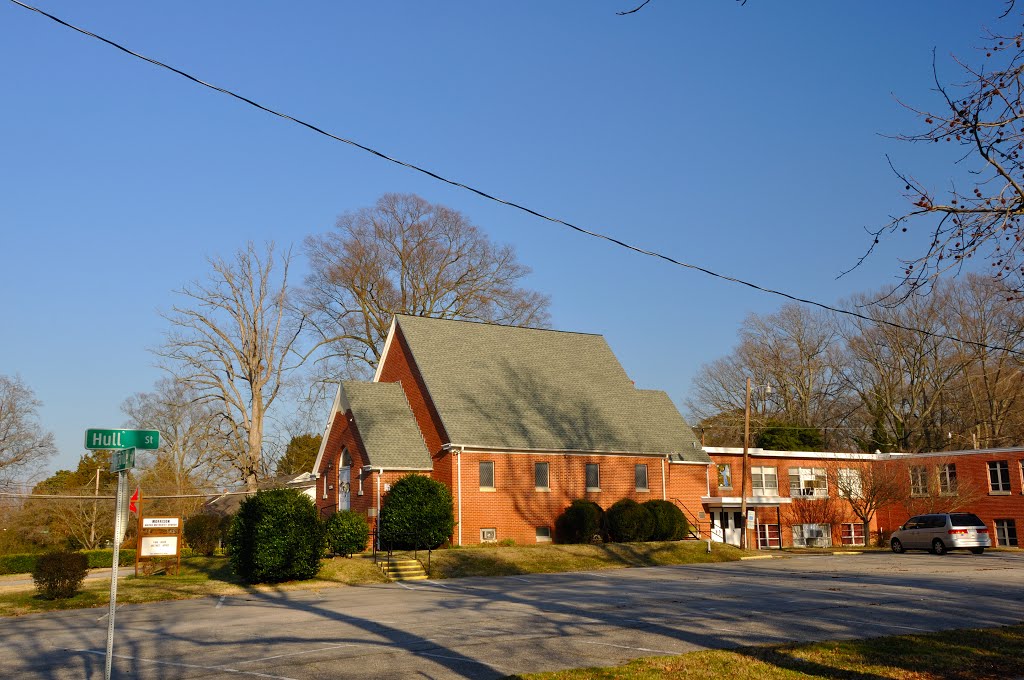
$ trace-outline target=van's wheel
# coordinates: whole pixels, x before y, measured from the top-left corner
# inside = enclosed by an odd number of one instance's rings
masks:
[[[893,538],[891,541],[891,548],[892,552],[899,554],[904,552],[904,548],[901,541],[899,539]]]
[[[939,539],[935,539],[932,543],[932,548],[931,552],[937,555],[944,555],[947,551],[946,547],[943,542]]]
[[[984,553],[985,548],[983,547],[975,547],[977,548],[972,548],[970,549],[971,553],[975,554],[976,555],[980,555]]]

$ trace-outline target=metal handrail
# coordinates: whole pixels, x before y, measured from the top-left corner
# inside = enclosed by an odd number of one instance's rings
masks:
[[[670,499],[682,509],[687,519],[690,526],[696,529],[696,534],[691,529],[690,533],[697,539],[700,540],[703,536],[703,532],[700,525],[700,521],[679,498],[673,497]]]
[[[395,550],[395,543],[412,543],[414,547],[412,548],[415,560],[419,562],[418,551],[422,549],[427,551],[428,560],[427,558],[426,570],[429,576],[433,548],[425,547],[419,547],[420,540],[420,536],[414,533],[402,534],[390,537],[390,541],[384,546],[381,545],[381,537],[378,529],[374,528],[371,533],[373,552],[373,558],[374,564],[378,564],[378,555],[382,553],[386,553],[387,560],[390,561]]]

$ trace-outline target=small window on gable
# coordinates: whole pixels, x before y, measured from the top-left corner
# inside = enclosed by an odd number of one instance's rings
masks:
[[[494,463],[491,461],[483,461],[479,463],[479,477],[480,475],[479,485],[481,489],[495,489],[494,478]]]

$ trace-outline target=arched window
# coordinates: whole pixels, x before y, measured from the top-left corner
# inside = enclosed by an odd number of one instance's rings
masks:
[[[346,447],[342,451],[341,458],[340,467],[351,467],[352,465],[351,457]]]

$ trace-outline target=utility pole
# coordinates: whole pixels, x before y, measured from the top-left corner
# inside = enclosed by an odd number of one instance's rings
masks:
[[[741,547],[746,550],[748,546],[747,533],[747,515],[746,485],[748,470],[749,441],[750,400],[751,390],[751,378],[748,377],[746,381],[745,415],[744,438],[741,478],[741,526],[742,530],[741,539]]]

